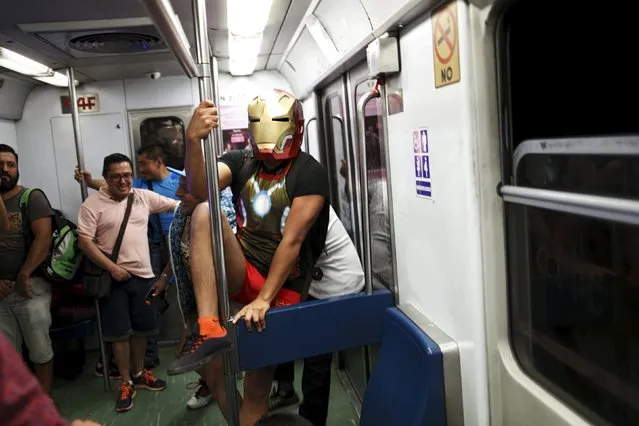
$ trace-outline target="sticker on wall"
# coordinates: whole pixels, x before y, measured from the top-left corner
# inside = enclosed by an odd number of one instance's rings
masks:
[[[413,140],[414,166],[417,197],[423,198],[432,199],[431,176],[430,160],[428,134],[427,128],[419,128],[413,132]]]
[[[431,19],[433,39],[434,72],[435,82],[435,89],[448,85],[456,83],[460,81],[460,64],[459,51],[458,28],[457,1],[453,1],[434,10],[431,15]]]
[[[99,98],[98,94],[78,94],[77,97],[77,107],[79,113],[95,113],[100,111],[100,107]],[[62,114],[71,114],[72,110],[72,106],[70,98],[68,95],[60,96]]]

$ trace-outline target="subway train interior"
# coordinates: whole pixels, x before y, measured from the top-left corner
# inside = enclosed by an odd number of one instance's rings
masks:
[[[361,262],[365,285],[359,293],[270,309],[263,333],[248,333],[242,321],[231,327],[232,348],[224,357],[226,388],[240,387],[250,370],[295,360],[296,401],[278,410],[297,414],[302,395],[304,359],[333,352],[327,425],[402,426],[433,425],[500,426],[639,425],[639,119],[629,103],[639,95],[636,65],[620,61],[638,39],[626,4],[536,0],[82,0],[4,0],[0,21],[0,144],[10,145],[19,154],[19,185],[44,191],[52,207],[75,223],[86,193],[74,178],[76,166],[101,176],[104,157],[115,152],[130,156],[137,171],[136,152],[147,145],[161,144],[167,167],[185,169],[187,127],[200,100],[211,99],[219,110],[219,126],[202,142],[207,172],[216,171],[215,154],[251,148],[247,106],[258,95],[274,88],[286,91],[302,102],[304,119],[302,150],[316,159],[327,172],[330,205],[349,235]],[[88,419],[100,424],[181,425],[239,424],[237,405],[225,419],[215,400],[202,407],[186,407],[199,385],[196,373],[168,376],[184,327],[175,289],[167,289],[168,310],[160,316],[159,363],[152,372],[169,383],[163,392],[137,392],[134,409],[122,414],[113,409],[119,383],[96,364],[104,346],[96,301],[74,284],[52,284],[50,336],[54,353],[52,399],[65,420]],[[210,203],[212,223],[220,212],[220,203]],[[218,187],[215,180],[206,178],[212,192]],[[21,354],[30,362],[26,343]]]

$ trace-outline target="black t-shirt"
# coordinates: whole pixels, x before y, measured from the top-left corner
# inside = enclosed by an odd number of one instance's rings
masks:
[[[325,197],[325,203],[318,218],[311,228],[300,252],[297,265],[284,287],[302,292],[306,270],[313,266],[323,248],[327,231],[329,211],[329,192],[328,177],[325,168],[311,156],[301,151],[295,159],[284,162],[277,170],[267,171],[262,163],[255,160],[251,151],[230,151],[221,156],[220,161],[228,166],[232,174],[231,188],[233,193],[233,201],[237,215],[238,237],[243,247],[245,256],[263,275],[267,276],[273,256],[281,239],[284,226],[294,198],[309,195],[319,195]]]

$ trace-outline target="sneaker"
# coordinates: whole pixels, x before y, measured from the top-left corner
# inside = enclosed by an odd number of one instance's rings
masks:
[[[194,410],[204,407],[211,403],[213,399],[213,395],[212,394],[204,382],[201,379],[199,388],[193,396],[189,399],[187,403],[187,407]],[[206,395],[202,394],[209,393]]]
[[[119,396],[115,406],[115,411],[122,412],[130,410],[133,406],[133,399],[136,394],[135,388],[133,384],[129,382],[122,382],[119,387]]]
[[[272,393],[269,398],[269,410],[275,410],[289,406],[297,404],[300,400],[298,396],[295,391],[288,393],[280,392],[279,390],[275,389]]]
[[[109,367],[109,378],[112,380],[120,380],[121,376],[117,367],[115,364],[111,363]],[[96,364],[96,366],[94,374],[98,377],[103,377],[103,365],[102,363],[99,359]]]
[[[145,369],[137,378],[133,377],[133,382],[136,387],[145,389],[153,391],[161,391],[167,388],[167,383],[163,380],[156,378],[153,374],[151,370]]]
[[[196,370],[206,365],[213,358],[222,354],[230,348],[230,342],[228,335],[223,337],[204,337],[198,331],[194,331],[185,342],[184,346],[178,357],[169,367],[168,374],[173,375],[181,374]]]

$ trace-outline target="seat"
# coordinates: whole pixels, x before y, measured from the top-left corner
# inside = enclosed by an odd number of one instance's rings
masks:
[[[412,426],[446,426],[446,408],[443,357],[439,346],[417,325],[396,307],[392,307],[385,310],[381,348],[375,361],[374,369],[364,395],[360,421],[360,426],[387,426],[391,425]]]
[[[243,321],[239,322],[236,328],[240,369],[246,371],[341,350],[380,343],[382,334],[382,326],[385,310],[393,305],[393,295],[386,289],[379,289],[368,295],[361,293],[326,299],[303,302],[297,305],[273,309],[266,314],[266,329],[261,332],[248,332]]]

